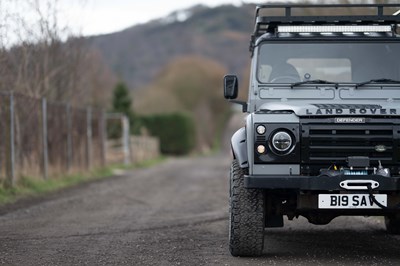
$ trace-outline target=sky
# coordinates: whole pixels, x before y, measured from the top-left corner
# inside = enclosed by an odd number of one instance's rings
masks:
[[[163,17],[174,11],[184,9],[199,4],[203,4],[212,7],[223,4],[232,4],[239,5],[242,3],[264,3],[267,1],[251,0],[252,1],[244,0],[177,0],[71,0],[59,0],[60,10],[60,19],[62,23],[68,25],[75,33],[79,33],[85,36],[92,35],[104,34],[122,30],[136,24],[144,23],[157,18]]]

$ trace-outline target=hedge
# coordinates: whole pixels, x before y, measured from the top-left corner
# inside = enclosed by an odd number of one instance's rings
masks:
[[[172,113],[170,114],[159,114],[150,116],[142,117],[142,125],[147,128],[151,135],[159,138],[160,142],[160,149],[163,154],[180,155],[184,155],[190,153],[193,149],[195,145],[195,125],[191,116],[181,113]]]

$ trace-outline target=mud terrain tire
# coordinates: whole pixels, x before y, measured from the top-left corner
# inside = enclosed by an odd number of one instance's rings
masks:
[[[230,174],[230,210],[229,233],[229,245],[230,253],[234,256],[258,256],[262,254],[264,243],[264,195],[262,190],[258,189],[248,189],[244,187],[244,176],[247,172],[247,169],[240,168],[238,163],[235,159],[232,163]]]

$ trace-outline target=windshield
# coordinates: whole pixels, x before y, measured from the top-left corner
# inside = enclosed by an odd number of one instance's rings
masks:
[[[292,83],[310,80],[324,80],[332,82],[345,83],[358,83],[373,79],[387,79],[400,80],[400,43],[382,43],[384,42],[366,43],[361,42],[353,43],[337,43],[333,42],[321,43],[285,43],[278,42],[274,43],[262,43],[259,50],[258,60],[257,75],[259,82],[264,83]]]

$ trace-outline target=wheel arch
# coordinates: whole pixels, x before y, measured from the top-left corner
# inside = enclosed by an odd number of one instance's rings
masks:
[[[249,167],[248,155],[247,150],[247,146],[246,129],[247,128],[243,127],[241,128],[235,132],[231,139],[231,143],[232,151],[234,159],[238,161],[240,168],[245,168]]]

